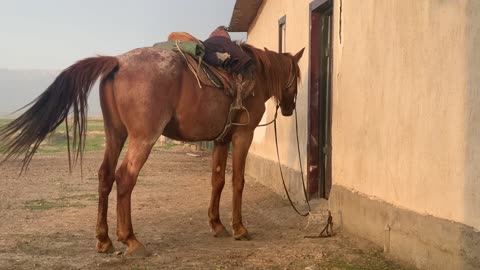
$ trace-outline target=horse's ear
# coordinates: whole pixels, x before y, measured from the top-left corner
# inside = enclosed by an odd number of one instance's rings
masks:
[[[268,52],[269,50],[265,47],[264,46],[264,50]]]
[[[302,48],[296,55],[295,53],[294,60],[298,63],[302,56],[305,49],[306,48]]]

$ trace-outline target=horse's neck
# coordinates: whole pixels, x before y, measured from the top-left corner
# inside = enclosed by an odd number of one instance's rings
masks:
[[[265,85],[257,85],[253,91],[254,91],[253,94],[254,96],[258,96],[262,98],[264,104],[267,100],[271,99],[273,97],[272,93],[270,93]]]
[[[258,90],[256,91],[258,92],[254,94],[256,95],[257,93],[260,94],[263,98],[264,103],[266,102],[273,97],[274,97],[273,93],[270,91],[268,89],[265,85],[261,85],[261,86],[254,90]]]

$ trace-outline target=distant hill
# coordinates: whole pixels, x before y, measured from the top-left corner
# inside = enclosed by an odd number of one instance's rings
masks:
[[[60,72],[60,70],[22,70],[0,69],[0,118],[10,118],[20,115],[17,113],[10,115],[13,112],[31,102],[49,86]],[[89,116],[95,117],[97,116],[101,116],[101,112],[98,91],[98,85],[96,85],[90,94],[89,101]]]

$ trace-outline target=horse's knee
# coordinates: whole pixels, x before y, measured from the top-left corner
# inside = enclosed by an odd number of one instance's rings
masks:
[[[225,184],[225,177],[221,176],[214,176],[212,180],[212,187],[215,189],[223,189]]]
[[[234,177],[233,180],[233,189],[234,191],[238,191],[242,192],[244,188],[244,182],[245,182],[243,177]]]

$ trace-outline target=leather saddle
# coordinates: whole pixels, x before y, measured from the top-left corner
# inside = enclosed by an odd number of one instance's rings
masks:
[[[180,52],[185,59],[189,67],[194,74],[198,79],[201,84],[208,86],[219,88],[224,90],[225,94],[234,97],[236,96],[235,87],[236,89],[234,75],[221,68],[210,65],[200,59],[198,59],[190,54]],[[178,42],[191,41],[196,42],[198,45],[203,43],[188,33],[184,32],[172,32],[168,37],[168,41],[180,41]]]

